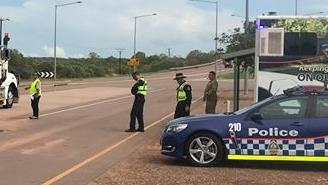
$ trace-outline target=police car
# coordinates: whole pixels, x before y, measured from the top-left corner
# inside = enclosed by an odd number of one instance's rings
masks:
[[[161,154],[189,160],[192,164],[199,166],[211,166],[217,164],[226,159],[231,160],[269,160],[292,161],[328,161],[328,91],[320,86],[302,86],[285,90],[283,94],[269,98],[233,113],[187,117],[176,119],[171,121],[166,125],[161,137]]]

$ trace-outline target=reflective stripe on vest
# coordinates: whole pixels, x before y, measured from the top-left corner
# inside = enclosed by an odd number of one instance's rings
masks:
[[[146,96],[147,94],[147,81],[143,78],[140,79],[145,82],[144,83],[142,86],[138,86],[138,90],[137,94],[140,94]]]
[[[185,85],[189,85],[187,84],[189,83],[185,82],[183,84],[178,87],[177,92],[177,100],[178,102],[183,101],[185,101],[187,99],[186,92],[184,90]]]
[[[41,95],[41,81],[38,79],[37,79],[33,81],[30,86],[29,91],[29,95],[35,95],[37,93],[36,84],[39,83],[40,83],[39,95]]]

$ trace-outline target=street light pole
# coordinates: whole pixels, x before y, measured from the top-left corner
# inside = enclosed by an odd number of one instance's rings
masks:
[[[55,7],[55,13],[54,34],[54,80],[56,84],[57,76],[57,51],[56,53],[57,47],[57,11],[58,7],[60,7],[70,5],[82,3],[82,1],[77,1],[75,2],[59,4],[56,4]]]
[[[215,4],[216,10],[216,20],[215,37],[214,41],[215,39],[215,65],[214,69],[216,74],[216,79],[218,76],[217,62],[218,60],[218,39],[219,41],[218,34],[218,16],[219,12],[218,9],[219,9],[218,5],[218,1],[202,0],[189,0],[192,1],[196,1],[206,3]]]
[[[134,19],[134,53],[133,58],[136,59],[136,48],[137,40],[136,42],[137,36],[137,19],[140,18],[152,16],[158,15],[155,13],[152,14],[149,14],[137,16],[134,17],[135,21]],[[133,71],[134,72],[136,71],[136,67],[134,64]]]
[[[245,34],[247,35],[249,32],[249,0],[246,0],[245,21]],[[244,66],[244,95],[248,95],[248,68],[247,64],[245,65]]]
[[[55,27],[54,32],[54,80],[56,84],[57,76],[57,70],[56,72],[57,66],[57,58],[56,49],[57,45],[56,47],[57,35],[57,10],[58,6],[56,4],[55,7],[55,18],[54,29]]]
[[[216,33],[214,41],[215,39],[215,66],[216,80],[218,76],[217,71],[218,73],[217,67],[218,69],[217,65],[218,59],[218,1],[215,2],[216,8]],[[220,72],[221,74],[221,69]]]
[[[245,20],[245,33],[247,34],[249,30],[249,0],[246,0],[246,9],[245,13],[246,11]]]
[[[295,16],[299,15],[298,14],[298,0],[295,0]]]
[[[134,53],[133,56],[135,60],[136,58],[136,44],[137,30],[137,16],[135,16],[134,25]],[[136,70],[136,67],[134,66],[133,72],[137,71]]]

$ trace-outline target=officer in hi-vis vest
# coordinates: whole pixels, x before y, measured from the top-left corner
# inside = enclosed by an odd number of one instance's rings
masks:
[[[177,104],[174,117],[175,118],[183,117],[188,116],[190,115],[190,111],[192,98],[192,90],[190,85],[184,80],[187,77],[182,74],[184,73],[177,73],[175,78],[173,79],[176,80],[179,85],[177,89]]]
[[[42,91],[41,88],[41,82],[39,78],[41,76],[37,73],[34,73],[33,76],[33,81],[30,85],[30,86],[25,89],[29,91],[29,93],[31,100],[31,104],[33,111],[33,116],[29,117],[31,119],[38,119],[39,117],[39,103],[41,96]]]
[[[131,93],[136,96],[135,97],[133,105],[130,116],[130,128],[125,131],[128,132],[136,132],[136,131],[140,132],[144,132],[144,125],[143,112],[145,100],[145,96],[147,95],[147,82],[144,78],[140,77],[140,73],[136,72],[135,71],[132,75],[133,78],[136,82],[133,86],[131,90]],[[135,128],[136,122],[136,118],[138,121],[139,126],[137,130]]]

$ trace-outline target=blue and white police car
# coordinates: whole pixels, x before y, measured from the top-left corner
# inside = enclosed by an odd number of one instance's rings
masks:
[[[166,125],[161,137],[161,154],[189,160],[193,164],[199,166],[211,166],[217,164],[226,159],[231,160],[271,160],[294,161],[328,161],[328,90],[318,86],[305,86],[301,87],[295,87],[284,91],[284,94],[271,97],[255,104],[235,112],[222,114],[185,117],[173,120]]]

